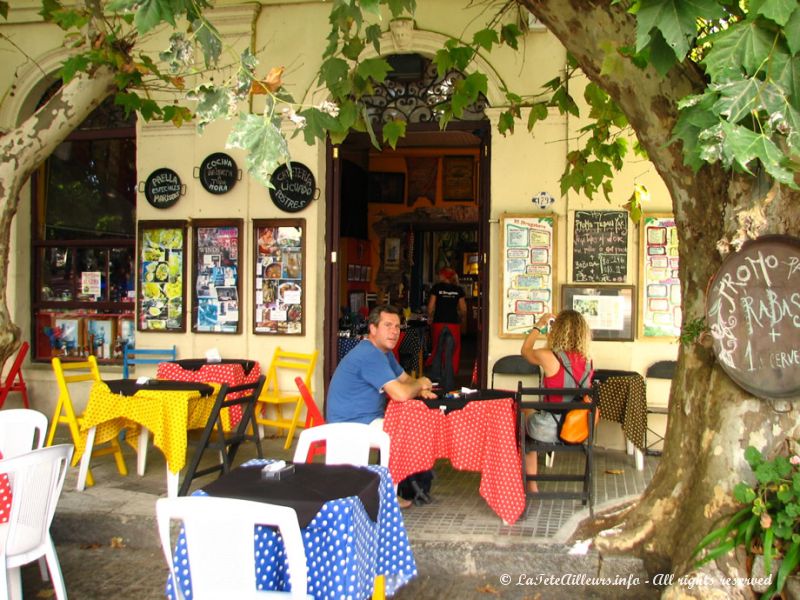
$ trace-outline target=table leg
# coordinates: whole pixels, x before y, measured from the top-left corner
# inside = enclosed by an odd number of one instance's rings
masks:
[[[88,431],[83,455],[81,459],[77,484],[77,490],[82,492],[85,488],[85,485],[93,448],[96,432],[96,427],[91,427]]]
[[[141,425],[138,438],[137,453],[137,473],[139,476],[143,476],[145,472],[147,447],[149,439],[149,430]]]
[[[644,470],[644,458],[643,451],[637,448],[634,451],[635,462],[637,470],[642,471]]]
[[[372,600],[385,600],[386,597],[385,592],[385,575],[376,575],[374,581],[374,587],[373,591]]]
[[[170,469],[168,464],[166,465],[167,477],[167,498],[173,498],[177,497],[178,493],[179,485],[179,473],[173,473]]]

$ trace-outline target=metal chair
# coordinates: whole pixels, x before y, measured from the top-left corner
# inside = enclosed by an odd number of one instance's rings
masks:
[[[44,556],[56,595],[59,600],[67,600],[66,591],[54,543],[49,532],[73,449],[69,443],[35,450],[0,462],[2,471],[8,478],[12,494],[10,513],[6,534],[0,538],[0,590],[12,598],[22,598],[20,567]]]
[[[650,420],[650,415],[654,414],[667,416],[669,408],[668,404],[653,404],[648,396],[647,403],[647,415],[648,419],[647,428],[645,434],[645,450],[648,455],[659,456],[663,451],[651,448],[660,442],[663,442],[663,437],[651,427]],[[652,379],[671,382],[673,378],[676,366],[676,361],[668,360],[654,362],[646,371],[645,379],[648,380]],[[648,382],[647,389],[652,392],[655,389],[654,382]],[[656,439],[648,441],[651,433]]]
[[[591,388],[525,388],[520,381],[516,396],[519,430],[519,443],[522,450],[522,474],[527,496],[545,499],[579,499],[584,506],[588,503],[591,517],[593,517],[593,494],[592,475],[595,425],[599,396],[599,384],[595,382]],[[525,415],[522,409],[533,409],[559,413],[565,413],[572,410],[584,410],[588,412],[589,435],[586,441],[580,444],[546,443],[528,439],[526,445],[525,424]],[[584,461],[583,472],[578,474],[566,472],[527,474],[525,468],[525,459],[524,454],[529,451],[535,451],[541,453],[578,453],[583,455]],[[527,481],[546,482],[575,482],[583,484],[580,490],[546,491],[530,492],[527,488]],[[587,394],[591,396],[591,402],[573,401],[564,401],[560,403],[524,400],[526,396],[556,396],[581,397]]]
[[[311,381],[318,354],[317,349],[310,353],[289,352],[277,347],[266,375],[267,379],[258,401],[256,416],[260,436],[264,437],[264,426],[269,426],[287,430],[287,436],[284,448],[288,449],[292,444],[295,431],[298,426],[300,415],[303,405],[302,397],[296,390],[288,389],[282,386],[289,385],[295,376],[301,376],[307,387],[311,390]],[[292,415],[288,418],[283,411],[283,405],[291,405]],[[266,411],[271,408],[275,411],[275,418],[269,418]]]
[[[494,388],[494,378],[495,374],[508,375],[535,375],[537,379],[537,386],[541,383],[539,367],[530,363],[518,353],[513,355],[507,355],[502,357],[495,362],[492,368],[491,379],[491,387]]]
[[[184,595],[179,579],[186,571],[185,563],[176,566],[173,560],[174,545],[171,536],[171,524],[173,520],[182,521],[186,542],[184,559],[188,559],[191,570],[191,598],[198,600],[225,598],[308,598],[306,556],[296,512],[289,507],[238,499],[203,496],[160,498],[156,503],[158,527],[162,548],[169,569],[171,582],[176,598],[183,599]],[[258,591],[254,565],[254,528],[259,525],[273,526],[279,530],[291,585],[291,592]],[[265,548],[264,552],[279,552]]]
[[[264,456],[254,420],[255,405],[265,381],[263,374],[256,382],[234,386],[223,385],[218,392],[216,400],[192,458],[188,466],[185,477],[178,492],[178,496],[185,496],[193,479],[215,472],[228,473],[241,444],[247,441],[253,441],[256,445],[257,454],[260,459]],[[221,416],[222,410],[234,406],[242,406],[242,416],[235,431],[225,432]],[[219,452],[220,463],[199,469],[198,468],[203,455],[207,449]],[[211,439],[216,429],[216,438]]]
[[[0,388],[0,409],[3,406],[7,397],[10,392],[20,392],[22,397],[23,406],[29,409],[29,402],[26,384],[22,375],[21,368],[22,363],[29,350],[29,343],[25,340],[20,347],[5,380]]]
[[[380,465],[388,468],[389,463],[390,439],[388,434],[374,426],[361,423],[349,423],[330,423],[303,430],[299,437],[293,460],[295,462],[305,462],[309,454],[310,445],[314,442],[324,441],[326,445],[325,458],[325,464],[346,464],[364,466],[369,464],[369,456],[371,448],[378,448],[380,452]]]
[[[153,349],[137,348],[125,345],[123,349],[123,378],[129,378],[129,372],[130,366],[146,364],[157,365],[162,362],[173,361],[177,359],[177,349],[174,344],[171,348]]]

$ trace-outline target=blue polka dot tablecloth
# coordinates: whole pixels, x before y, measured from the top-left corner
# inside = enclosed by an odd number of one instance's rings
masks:
[[[385,575],[386,595],[391,596],[401,587],[417,575],[416,563],[409,542],[389,471],[377,464],[364,467],[380,474],[380,505],[377,522],[371,520],[358,497],[354,496],[326,502],[302,533],[308,570],[308,593],[316,599],[355,600],[372,597],[375,575]],[[258,590],[290,590],[285,568],[285,560],[282,541],[276,531],[270,527],[259,526],[255,527],[254,565]],[[186,552],[184,529],[180,530],[174,557],[175,575],[186,599],[192,598],[191,585],[190,558]],[[174,600],[173,579],[169,577],[166,592],[167,597]],[[241,466],[261,466],[268,461],[254,458]],[[201,489],[194,494],[207,495]]]

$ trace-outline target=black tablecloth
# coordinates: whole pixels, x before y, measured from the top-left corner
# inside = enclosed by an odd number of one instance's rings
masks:
[[[458,398],[446,398],[447,391],[436,392],[439,398],[433,399],[424,399],[422,400],[430,409],[438,409],[444,406],[445,414],[448,414],[453,411],[463,409],[469,402],[487,400],[494,400],[514,397],[515,393],[509,391],[488,389],[486,390],[479,390],[471,394],[463,394]]]
[[[190,382],[150,379],[145,383],[139,384],[136,379],[120,379],[118,380],[109,380],[104,382],[113,393],[131,396],[140,390],[171,391],[196,391],[200,392],[201,396],[209,396],[213,394],[214,388],[208,384]]]
[[[210,362],[206,359],[202,358],[200,359],[183,359],[172,361],[168,361],[180,366],[182,368],[186,370],[196,371],[207,365],[220,364],[240,364],[243,368],[245,376],[247,376],[255,365],[257,361],[242,359],[222,359],[218,361]]]
[[[364,468],[347,465],[295,464],[295,473],[283,480],[262,480],[261,475],[261,466],[239,466],[201,489],[211,496],[228,497],[276,504],[291,507],[296,511],[300,527],[305,528],[328,501],[351,496],[358,496],[371,520],[377,521],[379,506],[379,494],[380,478],[379,474]]]

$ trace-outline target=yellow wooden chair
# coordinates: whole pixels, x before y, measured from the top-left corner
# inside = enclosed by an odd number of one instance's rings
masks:
[[[68,427],[74,444],[76,448],[80,447],[79,441],[82,422],[82,417],[75,414],[70,392],[67,384],[90,381],[92,382],[101,380],[95,356],[89,356],[87,361],[75,362],[63,362],[58,358],[52,358],[52,364],[59,390],[57,405],[52,419],[46,443],[47,447],[53,445],[56,429],[59,424],[63,424]],[[109,446],[93,450],[92,456],[101,456],[113,453],[119,473],[125,477],[128,473],[118,439],[116,437]],[[80,455],[76,451],[71,462],[73,466],[77,465]],[[86,483],[91,486],[94,482],[90,470],[87,475]]]
[[[288,430],[287,437],[284,448],[287,449],[291,446],[294,434],[298,424],[304,403],[294,382],[295,377],[300,376],[307,387],[311,389],[311,380],[318,354],[317,349],[311,353],[301,353],[284,351],[279,346],[275,351],[266,376],[266,381],[258,400],[256,412],[256,422],[259,428],[259,436],[264,437],[264,425]],[[291,418],[284,412],[284,405],[291,405]],[[275,418],[269,418],[267,410],[274,410]]]

